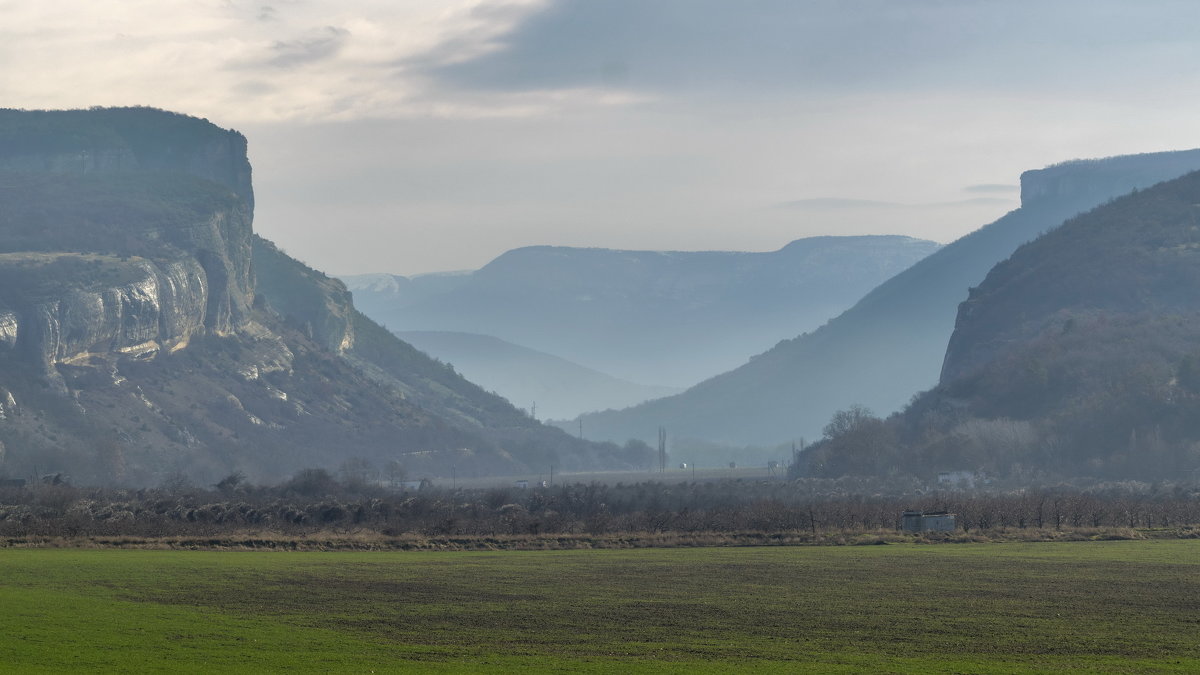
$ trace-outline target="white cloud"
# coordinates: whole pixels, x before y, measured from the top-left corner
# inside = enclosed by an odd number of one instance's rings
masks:
[[[414,115],[527,114],[554,104],[554,97],[523,94],[495,105],[470,99],[454,100],[435,91],[422,73],[405,64],[456,44],[463,57],[477,57],[493,47],[491,43],[542,0],[507,0],[484,3],[477,0],[302,2],[250,2],[134,0],[57,0],[53,2],[28,1],[0,3],[0,57],[4,103],[12,107],[51,108],[143,104],[190,112],[232,124],[261,121],[349,119]]]
[[[315,265],[339,273],[386,270],[407,273],[476,267],[506,249],[535,243],[640,248],[769,250],[797,237],[821,234],[901,233],[948,241],[995,218],[1015,202],[1019,172],[1067,159],[1200,146],[1200,40],[1200,7],[1189,0],[1058,0],[1050,3],[917,0],[347,0],[0,0],[0,106],[49,108],[143,104],[185,112],[248,132],[258,198],[256,228]],[[782,203],[833,197],[877,202],[871,208],[832,208],[832,201],[781,210]]]

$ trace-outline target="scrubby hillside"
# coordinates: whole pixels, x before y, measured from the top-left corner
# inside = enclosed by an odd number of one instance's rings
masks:
[[[575,467],[621,466],[629,458],[614,446],[590,444],[544,426],[401,341],[356,312],[344,285],[291,259],[251,232],[253,196],[244,138],[199,119],[139,108],[56,112],[0,111],[0,473],[19,476],[61,471],[83,482],[148,484],[180,471],[201,482],[240,470],[257,479],[278,479],[302,467],[393,466],[415,473],[477,475],[546,466]]]
[[[1200,171],[1133,194],[1066,222],[1062,227],[1018,249],[1011,258],[997,265],[961,305],[938,388],[916,399],[905,413],[885,423],[863,417],[830,431],[830,440],[809,452],[804,463],[812,474],[963,470],[1027,479],[1079,476],[1146,480],[1190,477],[1200,469]]]

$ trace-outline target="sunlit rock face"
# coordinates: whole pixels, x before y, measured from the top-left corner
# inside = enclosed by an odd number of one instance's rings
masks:
[[[160,349],[170,350],[184,345],[191,336],[206,326],[206,313],[209,299],[206,272],[195,258],[185,257],[160,263],[146,260],[123,262],[116,258],[67,254],[40,257],[41,266],[18,254],[0,255],[0,270],[33,275],[41,274],[54,275],[66,263],[78,263],[77,268],[101,267],[119,271],[122,281],[114,284],[97,284],[78,279],[47,278],[26,287],[27,293],[7,292],[6,302],[12,308],[0,314],[0,345],[20,350],[24,357],[49,372],[55,364],[85,361],[90,355],[107,353],[144,358],[155,355]]]

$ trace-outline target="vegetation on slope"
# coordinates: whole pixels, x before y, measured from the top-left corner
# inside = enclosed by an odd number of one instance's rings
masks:
[[[1113,478],[1162,479],[1194,475],[1200,468],[1200,387],[1196,377],[1200,339],[1200,197],[1200,172],[1122,198],[1074,219],[1022,248],[996,267],[964,303],[946,356],[942,384],[914,400],[904,414],[886,422],[862,414],[846,428],[826,427],[826,440],[808,452],[801,471],[813,474],[912,472],[927,474],[949,470],[981,471],[1000,476],[1095,476]]]
[[[652,439],[659,426],[666,426],[674,436],[703,438],[737,444],[774,444],[804,437],[814,439],[833,413],[859,403],[886,416],[902,408],[915,392],[935,386],[954,325],[957,306],[967,295],[967,289],[980,283],[991,268],[1023,244],[1058,226],[1066,219],[1131,191],[1200,169],[1200,149],[1072,162],[1022,175],[1023,204],[1020,209],[948,245],[874,289],[849,310],[813,332],[782,342],[735,370],[707,380],[681,394],[627,409],[584,416],[584,427],[597,437]]]
[[[4,343],[19,347],[0,352],[0,471],[20,475],[63,472],[82,482],[147,485],[180,471],[204,482],[239,469],[259,479],[278,479],[304,467],[334,467],[351,457],[374,463],[400,462],[420,473],[502,474],[535,466],[590,468],[625,465],[625,449],[588,443],[537,423],[498,396],[488,394],[357,314],[344,287],[251,236],[252,194],[244,137],[197,119],[148,108],[53,112],[0,110],[0,309],[4,309]],[[160,265],[156,285],[119,290],[143,258]]]
[[[25,171],[0,171],[0,252],[61,251],[150,256],[161,253],[172,237],[162,235],[184,230],[211,219],[215,214],[236,212],[245,208],[241,199],[227,187],[182,172],[168,171],[133,171],[93,174],[50,173]]]

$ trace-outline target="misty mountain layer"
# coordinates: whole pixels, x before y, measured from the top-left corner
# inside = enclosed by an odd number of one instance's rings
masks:
[[[497,393],[544,419],[569,419],[588,411],[624,407],[679,392],[676,388],[642,385],[618,379],[555,356],[518,346],[490,336],[449,332],[421,331],[397,332],[398,337],[430,355],[449,364],[471,381]]]
[[[681,394],[627,409],[586,415],[583,423],[592,438],[653,438],[659,426],[666,426],[674,435],[739,444],[772,444],[800,437],[815,438],[834,412],[860,403],[882,415],[898,410],[916,393],[936,384],[959,304],[995,264],[1011,255],[1018,246],[1061,224],[1066,219],[1137,188],[1143,188],[1200,168],[1200,149],[1069,162],[1021,175],[1022,206],[999,220],[948,245],[874,289],[851,308],[817,330],[783,342],[732,371],[707,380]]]
[[[358,305],[371,317],[395,331],[430,330],[485,334],[573,361],[625,380],[646,384],[685,386],[742,363],[747,355],[761,351],[781,339],[814,328],[844,309],[872,287],[937,249],[936,243],[899,236],[819,237],[799,240],[770,253],[628,251],[540,246],[511,250],[469,275],[398,278],[390,289],[377,275],[346,279]]]

